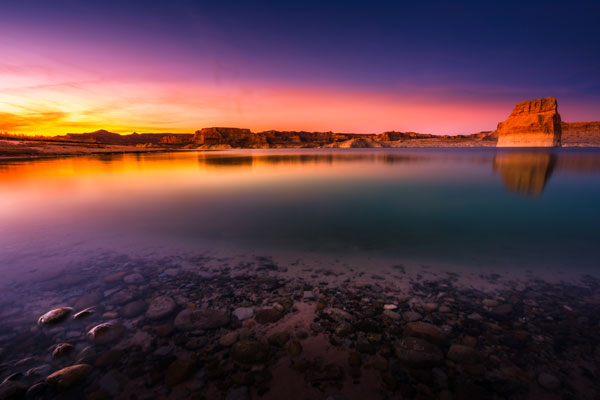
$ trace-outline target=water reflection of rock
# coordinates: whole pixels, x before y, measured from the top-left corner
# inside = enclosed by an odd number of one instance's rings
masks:
[[[554,170],[556,163],[556,155],[548,153],[535,152],[533,153],[506,153],[496,154],[493,163],[493,169],[501,174],[506,189],[513,192],[529,195],[540,195],[543,191],[548,181]]]

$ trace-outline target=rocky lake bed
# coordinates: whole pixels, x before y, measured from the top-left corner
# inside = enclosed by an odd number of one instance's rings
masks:
[[[175,257],[136,258],[110,253],[35,281],[14,283],[3,289],[0,299],[0,399],[156,399],[414,399],[588,399],[600,397],[600,336],[600,279],[586,274],[574,280],[545,280],[530,272],[519,276],[479,272],[464,280],[462,272],[396,264],[371,272],[334,263],[329,267],[315,267],[299,260],[282,263],[264,255],[242,258],[199,255],[182,260]]]

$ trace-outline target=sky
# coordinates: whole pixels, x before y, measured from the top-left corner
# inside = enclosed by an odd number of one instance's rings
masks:
[[[192,132],[203,127],[218,126],[244,127],[257,131],[268,129],[376,133],[392,130],[444,134],[470,133],[495,129],[518,101],[555,95],[563,121],[600,120],[600,1],[479,1],[475,2],[425,1],[190,1],[0,0],[0,131],[31,134],[57,134],[105,129],[120,133],[141,132]]]

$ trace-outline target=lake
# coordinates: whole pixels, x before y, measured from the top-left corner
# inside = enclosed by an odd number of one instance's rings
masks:
[[[31,384],[39,378],[30,368],[42,367],[39,377],[76,360],[93,365],[92,384],[66,392],[70,396],[101,391],[111,396],[148,392],[214,395],[247,386],[251,396],[312,398],[341,391],[347,396],[385,398],[393,393],[413,394],[418,381],[435,388],[433,392],[456,389],[461,382],[499,391],[489,374],[510,364],[533,374],[530,395],[547,383],[536,378],[549,360],[522,360],[524,348],[513,332],[525,331],[530,350],[549,347],[554,357],[560,357],[557,341],[589,363],[577,339],[593,349],[599,342],[581,332],[598,325],[598,291],[600,227],[600,151],[596,149],[509,150],[483,149],[299,149],[290,150],[243,150],[103,155],[0,162],[0,259],[1,315],[6,324],[0,331],[0,379],[20,372],[15,380]],[[453,364],[475,365],[500,349],[487,335],[511,336],[483,372],[441,367],[449,386],[439,385],[411,370],[437,365],[435,350],[422,365],[396,346],[390,353],[385,344],[394,342],[392,331],[416,320],[443,326],[445,340],[435,343]],[[273,333],[273,325],[297,335],[310,369],[274,372],[275,366],[289,361],[276,344],[263,358],[263,339]],[[361,372],[338,360],[340,349],[366,342],[362,358],[373,361],[376,354],[400,368]],[[231,358],[240,365],[262,365],[261,369],[238,368],[252,376],[249,384],[228,380],[211,370],[209,352],[228,355],[215,363],[231,373]],[[478,355],[454,356],[447,346],[473,336]],[[592,386],[574,389],[567,386],[568,373],[550,369],[548,374],[570,393],[599,393]],[[56,307],[71,307],[67,316],[49,324],[35,322],[42,314]],[[195,317],[182,323],[180,316],[186,310],[221,312],[197,317],[211,322],[194,326]],[[579,322],[553,338],[544,312],[550,313],[555,325]],[[98,355],[117,350],[124,360],[98,366]],[[54,356],[46,349],[64,341],[75,347],[64,356]],[[486,333],[485,319],[490,319],[512,333]],[[386,328],[359,328],[354,318],[375,320]],[[301,376],[300,383],[282,385],[262,375],[267,371],[288,383]],[[247,353],[234,347],[246,336],[254,338]],[[353,328],[346,336],[335,331],[346,318]],[[161,376],[168,369],[183,370],[181,379]],[[234,345],[214,342],[232,331]],[[321,354],[343,372],[314,360]],[[50,398],[60,394],[42,386],[40,394]],[[93,307],[79,321],[71,315],[88,307]],[[332,308],[358,314],[342,318]],[[443,305],[457,313],[447,314],[438,310]],[[91,331],[100,323],[109,325],[95,333]],[[468,324],[457,322],[476,313]],[[332,340],[318,342],[331,331]],[[430,337],[419,331],[409,336]],[[315,377],[310,371],[325,371]]]

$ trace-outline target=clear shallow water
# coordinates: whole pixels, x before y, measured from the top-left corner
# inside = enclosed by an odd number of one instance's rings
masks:
[[[81,249],[100,248],[122,253],[137,247],[160,245],[204,248],[219,244],[242,250],[351,257],[360,256],[387,258],[399,262],[443,263],[481,268],[506,267],[593,271],[598,265],[597,245],[600,241],[600,151],[568,149],[542,151],[479,149],[425,149],[321,150],[252,150],[95,156],[43,160],[3,161],[0,165],[0,260],[5,268],[27,266]]]

